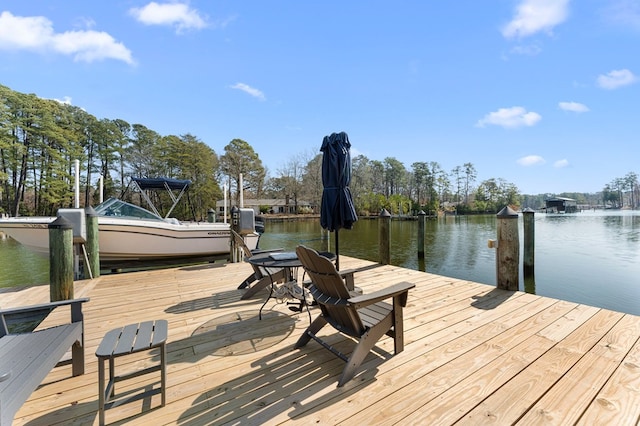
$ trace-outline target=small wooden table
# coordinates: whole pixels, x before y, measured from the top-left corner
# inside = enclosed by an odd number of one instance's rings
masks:
[[[115,405],[140,399],[161,393],[161,407],[166,404],[166,344],[168,329],[168,324],[166,320],[156,320],[127,325],[121,328],[112,330],[106,333],[96,352],[99,362],[99,425],[105,425],[105,410]],[[130,397],[115,401],[110,401],[115,394],[115,383],[119,381],[150,373],[156,371],[161,371],[161,381],[160,388],[152,389]],[[118,376],[115,375],[115,358],[134,353],[149,350],[155,348],[160,348],[160,364],[152,367]],[[109,380],[105,391],[105,360],[109,360]]]
[[[268,268],[281,268],[285,270],[285,275],[288,281],[278,287],[276,285],[271,274],[269,274],[271,282],[269,289],[269,294],[259,311],[259,319],[261,319],[262,310],[272,297],[297,299],[299,302],[298,312],[302,312],[303,307],[307,306],[307,311],[311,321],[311,316],[308,310],[308,306],[306,302],[306,296],[304,286],[297,282],[297,268],[302,267],[302,263],[297,257],[296,252],[280,252],[278,253],[263,253],[252,256],[247,261],[255,265],[266,268],[268,273],[271,269]],[[335,259],[335,254],[328,252],[322,252],[319,254],[331,260]]]

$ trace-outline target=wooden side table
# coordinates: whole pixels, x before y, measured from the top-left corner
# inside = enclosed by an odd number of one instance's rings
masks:
[[[98,368],[99,382],[99,425],[105,425],[105,410],[115,405],[140,399],[161,393],[161,407],[166,404],[166,343],[168,331],[168,324],[166,320],[156,320],[127,325],[121,328],[112,330],[106,333],[96,352],[99,362]],[[152,389],[120,400],[110,401],[115,395],[115,383],[119,381],[150,373],[157,371],[161,371],[161,379],[160,388]],[[117,376],[115,372],[115,358],[143,351],[149,350],[155,348],[160,348],[160,361],[159,365]],[[109,380],[105,390],[105,363],[108,359],[109,363]]]

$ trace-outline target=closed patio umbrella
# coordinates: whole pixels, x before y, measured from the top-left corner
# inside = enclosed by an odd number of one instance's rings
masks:
[[[339,269],[339,228],[351,229],[353,223],[357,221],[357,217],[351,193],[349,187],[351,179],[350,143],[346,132],[340,132],[325,136],[320,150],[323,154],[322,169],[323,190],[321,206],[321,226],[331,232],[335,231],[336,268]]]

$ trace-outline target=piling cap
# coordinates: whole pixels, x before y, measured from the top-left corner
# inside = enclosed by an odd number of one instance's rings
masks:
[[[427,214],[423,211],[425,210],[419,210],[421,211],[417,214],[420,216],[424,216]]]
[[[391,215],[387,210],[383,208],[380,213],[379,216],[382,217],[390,217]]]
[[[85,215],[88,217],[94,217],[98,216],[95,210],[92,206],[89,206],[85,207]]]
[[[501,210],[497,213],[497,217],[500,218],[517,218],[518,216],[517,212],[512,209],[508,206],[506,206]]]
[[[63,216],[59,216],[59,217],[48,225],[48,229],[73,229],[73,224],[69,220],[64,218]]]
[[[523,213],[535,213],[535,210],[529,207],[528,207],[523,210]]]

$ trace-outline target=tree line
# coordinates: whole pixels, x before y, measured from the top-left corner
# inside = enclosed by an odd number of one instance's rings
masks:
[[[603,203],[615,208],[622,208],[626,206],[635,209],[640,206],[640,187],[638,181],[638,175],[633,172],[629,172],[623,177],[613,179],[610,183],[606,184],[602,192]]]
[[[323,154],[311,152],[292,155],[274,174],[268,171],[251,145],[242,139],[233,139],[224,148],[224,153],[218,155],[215,150],[192,134],[163,136],[141,124],[131,124],[122,119],[99,119],[78,107],[28,94],[20,93],[0,84],[0,213],[11,215],[55,215],[57,208],[73,206],[74,160],[81,161],[82,205],[97,205],[98,194],[95,188],[98,177],[103,176],[104,197],[119,196],[128,184],[129,177],[168,177],[193,181],[189,193],[192,210],[180,205],[174,214],[177,218],[202,220],[222,197],[222,186],[228,187],[237,201],[241,177],[246,198],[283,198],[300,213],[307,212],[297,206],[300,200],[319,207],[322,193],[321,163]],[[423,211],[454,210],[460,213],[477,212],[495,212],[506,205],[519,207],[524,199],[515,185],[500,178],[491,178],[478,183],[476,167],[469,161],[446,172],[437,161],[420,161],[412,163],[409,168],[392,156],[379,161],[360,155],[352,159],[352,178],[351,187],[358,215],[377,214],[383,207],[393,214]],[[621,203],[625,186],[616,179],[606,196],[613,197],[616,193]]]

